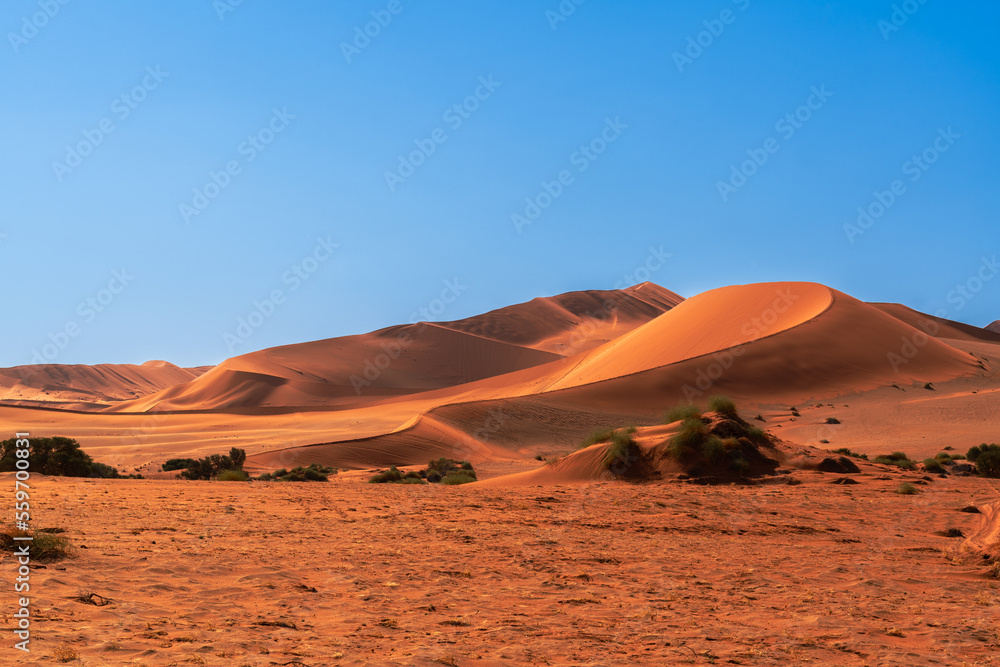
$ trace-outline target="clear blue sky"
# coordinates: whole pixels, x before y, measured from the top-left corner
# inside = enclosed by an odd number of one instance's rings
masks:
[[[233,354],[284,344],[368,331],[408,320],[423,307],[441,319],[456,319],[538,296],[580,289],[613,289],[650,261],[650,279],[686,296],[727,284],[780,280],[819,281],[866,300],[898,302],[981,326],[1000,317],[1000,276],[976,283],[983,259],[999,252],[1000,7],[994,2],[911,2],[893,25],[893,3],[867,0],[798,4],[721,0],[699,3],[585,1],[564,17],[558,0],[479,3],[412,0],[359,2],[195,0],[155,3],[60,0],[8,0],[2,9],[0,57],[3,206],[0,253],[5,279],[2,366],[28,363],[48,343],[53,363],[138,363],[159,357],[183,365],[214,364]],[[859,236],[844,231],[896,181],[899,195]],[[240,333],[237,324],[277,289],[283,301]],[[540,195],[545,208],[530,224],[515,225],[511,215],[535,214],[524,200]],[[743,183],[731,170],[753,156],[767,160]],[[412,175],[399,161],[419,147],[425,146]],[[909,161],[928,149],[935,162],[922,168]],[[976,293],[953,292],[971,280]],[[331,254],[316,239],[339,245]],[[651,258],[650,247],[671,257]]]

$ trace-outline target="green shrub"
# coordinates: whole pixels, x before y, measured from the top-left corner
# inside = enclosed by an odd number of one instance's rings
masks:
[[[994,478],[1000,478],[1000,445],[994,444],[988,444],[983,444],[969,449],[967,455],[968,460],[972,461],[976,466],[977,471],[980,476]]]
[[[890,454],[885,454],[874,457],[873,462],[881,464],[896,466],[908,470],[914,470],[916,467],[916,462],[910,459],[905,453],[896,451]]]
[[[228,455],[214,454],[198,460],[187,468],[181,471],[180,476],[185,479],[192,480],[208,480],[215,479],[221,472],[229,470],[241,471],[246,458],[246,453],[243,449],[231,448]]]
[[[399,471],[395,465],[393,465],[386,471],[376,474],[368,479],[369,483],[391,483],[398,482],[403,478],[403,474]]]
[[[629,432],[615,431],[610,438],[610,444],[601,462],[604,469],[617,475],[622,474],[638,459],[639,453],[638,445]]]
[[[680,460],[688,459],[699,453],[709,437],[708,427],[699,418],[689,417],[684,420],[678,433],[672,438],[668,447],[668,452],[671,457]]]
[[[30,536],[34,539],[30,543],[30,557],[33,562],[52,562],[74,556],[74,551],[68,539],[62,535],[63,529],[38,529],[31,531],[22,530],[17,528],[12,524],[8,524],[0,528],[0,551],[14,553],[27,542],[13,538]]]
[[[673,408],[664,414],[664,423],[669,424],[678,421],[683,421],[689,419],[700,419],[701,414],[696,405],[690,404],[682,404]]]
[[[936,458],[928,458],[923,461],[926,472],[942,473],[946,472],[943,466],[941,461]]]
[[[738,412],[735,403],[727,397],[722,395],[715,395],[708,398],[708,406],[710,410],[731,418],[738,418]]]
[[[599,429],[588,435],[581,443],[578,447],[581,449],[600,443],[606,442],[610,440],[614,432],[614,429]]]
[[[305,470],[303,474],[306,480],[311,481],[328,481],[327,475],[322,473],[315,469],[310,467]]]
[[[224,470],[217,475],[217,480],[225,482],[232,481],[248,481],[248,476],[243,471],[233,470]]]
[[[441,479],[440,484],[445,485],[459,485],[477,481],[476,476],[470,476],[466,471],[453,471],[448,473],[445,477]]]
[[[720,438],[711,435],[702,447],[702,455],[705,461],[711,465],[718,465],[722,463],[726,460],[728,454],[727,447]]]
[[[917,493],[917,490],[915,486],[909,483],[901,483],[897,488],[897,493],[904,495],[912,495]]]
[[[853,451],[848,448],[840,448],[833,451],[836,453],[842,455],[861,459],[868,460],[868,455],[859,453]]]
[[[443,477],[441,473],[436,470],[432,470],[426,473],[426,481],[430,483],[436,483],[440,482]]]
[[[169,459],[161,465],[161,470],[165,472],[186,469],[197,463],[196,459],[190,458],[176,458],[174,459]]]

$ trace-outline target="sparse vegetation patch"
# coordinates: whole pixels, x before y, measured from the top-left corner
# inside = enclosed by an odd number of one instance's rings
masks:
[[[418,472],[416,471],[402,472],[395,466],[391,466],[388,470],[380,472],[372,476],[368,481],[374,483],[418,484],[435,483],[446,485],[459,485],[477,481],[477,477],[471,463],[467,461],[460,461],[443,457],[429,462],[428,467]]]

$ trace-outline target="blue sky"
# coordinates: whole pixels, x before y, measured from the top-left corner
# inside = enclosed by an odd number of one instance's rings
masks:
[[[892,301],[981,326],[1000,317],[1000,275],[986,265],[1000,249],[998,228],[1000,9],[995,3],[890,2],[766,3],[749,0],[684,3],[550,0],[471,3],[408,0],[347,3],[183,0],[161,6],[93,0],[9,0],[0,17],[5,38],[0,50],[3,209],[0,254],[6,278],[2,366],[32,363],[138,363],[159,357],[183,365],[211,364],[254,349],[373,330],[428,312],[440,319],[456,319],[539,296],[580,289],[609,289],[646,277],[686,296],[723,285],[778,280],[818,281],[869,301]]]

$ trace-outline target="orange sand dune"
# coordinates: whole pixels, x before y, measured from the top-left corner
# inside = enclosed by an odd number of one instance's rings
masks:
[[[656,317],[681,303],[684,299],[676,294],[657,285],[648,282],[620,291],[596,291],[572,292],[553,297],[538,298],[526,303],[499,309],[483,315],[443,324],[443,326],[497,340],[557,353],[563,356],[575,354],[612,339]]]
[[[874,306],[914,327],[924,331],[939,338],[945,338],[965,340],[983,340],[993,342],[1000,342],[1000,330],[994,331],[987,328],[983,329],[962,323],[922,313],[900,304],[873,303]]]
[[[152,393],[183,382],[189,382],[207,371],[209,367],[181,368],[164,361],[150,361],[140,365],[99,364],[95,366],[47,364],[0,369],[0,401],[15,404],[60,406],[75,409],[73,405],[84,408],[129,399]]]
[[[985,329],[993,332],[1000,333],[1000,320],[997,320],[986,326]]]
[[[409,397],[407,403],[415,413],[438,415],[445,406],[507,399],[511,406],[543,396],[551,400],[550,409],[558,414],[558,403],[578,409],[629,414],[648,420],[675,402],[704,399],[713,392],[756,401],[781,400],[793,401],[819,393],[833,395],[897,383],[940,381],[976,372],[980,367],[973,356],[931,337],[870,305],[820,285],[807,283],[775,283],[724,288],[693,297],[660,317],[611,342],[569,358],[501,376]],[[560,427],[577,436],[591,426],[584,421]],[[538,441],[507,438],[506,447],[523,448]],[[383,400],[370,408],[392,405],[403,407],[397,400]],[[335,449],[342,445],[335,443],[326,446]],[[400,428],[413,428],[412,421]]]
[[[558,359],[558,355],[505,343],[451,330],[434,323],[391,328],[369,334],[273,348],[229,359],[196,380],[135,401],[114,406],[111,411],[221,410],[262,406],[319,406],[336,404],[336,399],[350,398],[365,402],[374,396],[407,394],[464,383],[529,367]]]
[[[406,324],[366,334],[278,347],[231,358],[196,380],[138,400],[114,406],[111,411],[221,410],[262,406],[344,406],[353,397],[363,404],[372,397],[408,394],[454,386],[543,364],[596,346],[651,320],[683,300],[680,296],[649,282],[625,290],[576,292],[534,300],[455,322]]]

